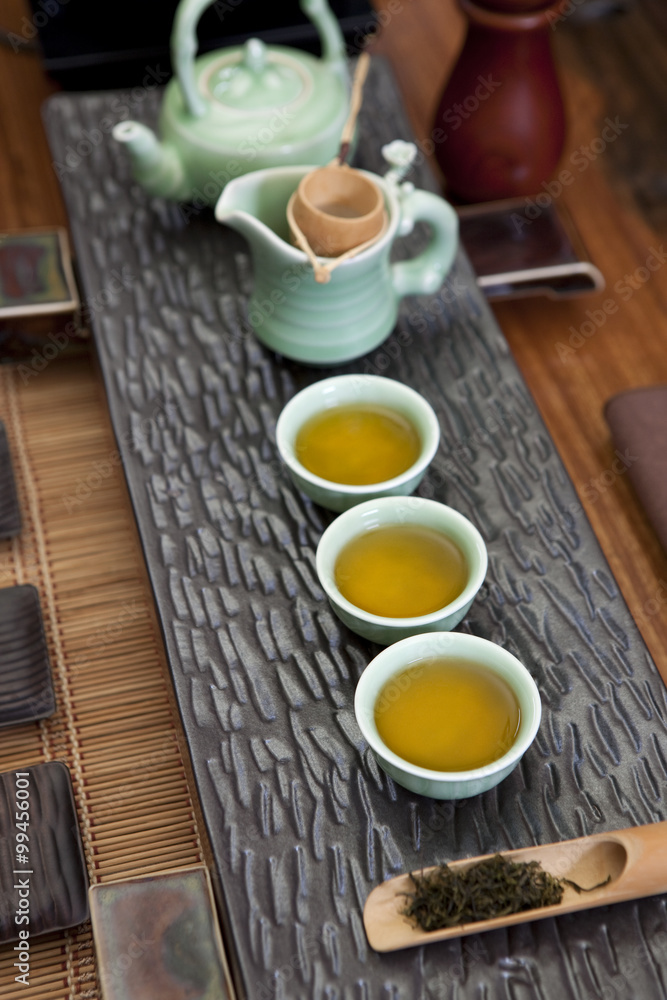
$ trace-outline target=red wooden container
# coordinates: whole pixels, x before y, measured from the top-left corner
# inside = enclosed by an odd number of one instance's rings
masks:
[[[445,177],[448,194],[464,201],[476,202],[534,194],[551,175],[562,153],[565,134],[565,118],[562,98],[551,49],[551,39],[563,1],[539,4],[531,0],[458,0],[468,19],[468,30],[462,51],[443,93],[435,118],[433,136],[436,157]]]

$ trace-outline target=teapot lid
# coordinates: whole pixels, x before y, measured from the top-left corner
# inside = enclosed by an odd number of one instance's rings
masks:
[[[198,58],[192,67],[192,78],[182,72],[167,84],[160,116],[163,137],[198,151],[206,149],[221,155],[262,161],[289,156],[303,162],[322,155],[317,144],[325,142],[329,157],[335,152],[349,105],[346,68],[334,60],[321,58],[283,46],[267,46],[259,39],[251,39],[242,46],[210,52]]]
[[[248,40],[242,48],[213,62],[200,77],[199,88],[207,98],[218,104],[237,111],[256,112],[292,104],[307,97],[312,88],[312,77],[307,68],[298,58],[274,48],[269,49],[260,39],[254,38]]]

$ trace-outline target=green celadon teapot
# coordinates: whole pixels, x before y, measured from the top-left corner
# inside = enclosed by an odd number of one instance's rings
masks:
[[[337,20],[325,0],[300,0],[300,7],[317,28],[322,46],[321,59],[291,47],[266,45],[255,37],[240,46],[217,50],[197,58],[197,21],[213,0],[182,0],[176,12],[170,41],[174,75],[166,87],[159,122],[160,140],[145,124],[127,120],[115,125],[112,136],[128,148],[134,177],[150,194],[179,201],[214,204],[227,181],[251,171],[279,165],[324,164],[336,156],[349,106],[349,83],[344,40]]]

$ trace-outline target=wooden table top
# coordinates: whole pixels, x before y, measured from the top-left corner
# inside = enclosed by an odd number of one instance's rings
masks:
[[[603,403],[619,390],[667,381],[667,268],[660,269],[625,302],[618,298],[618,309],[582,347],[562,361],[557,348],[612,292],[615,282],[644,265],[652,247],[659,247],[667,234],[667,218],[657,193],[667,177],[667,146],[652,141],[662,128],[659,82],[667,42],[660,32],[662,13],[654,0],[639,0],[631,12],[609,20],[583,23],[574,17],[554,32],[554,45],[565,98],[569,132],[564,158],[596,136],[607,113],[626,115],[630,126],[619,142],[578,175],[562,196],[594,261],[608,280],[606,292],[560,302],[539,298],[496,304],[494,312],[571,476],[582,503],[632,613],[663,676],[667,679],[667,616],[665,612],[667,560],[626,476],[618,475],[608,487],[600,478],[613,464],[614,450],[603,415]],[[37,53],[0,49],[0,230],[68,224],[40,117],[41,102],[57,88],[45,75]],[[418,138],[428,137],[435,105],[462,41],[464,25],[454,0],[375,0],[384,26],[374,48],[390,59]],[[23,0],[4,0],[1,28],[20,34],[27,7]]]
[[[635,292],[575,354],[563,362],[556,347],[585,321],[587,310],[598,309],[618,280],[644,264],[651,249],[667,237],[667,201],[662,197],[667,177],[667,145],[656,141],[665,119],[660,81],[667,54],[667,34],[661,0],[638,0],[632,13],[604,22],[567,22],[553,35],[566,103],[570,136],[564,158],[598,136],[604,117],[620,115],[631,124],[622,139],[581,173],[562,196],[593,259],[606,278],[608,291],[559,303],[540,298],[496,304],[494,312],[549,429],[631,611],[663,677],[667,680],[667,560],[624,474],[607,486],[601,478],[614,462],[614,449],[603,415],[604,402],[621,389],[667,382],[667,268],[659,270]],[[68,224],[40,115],[41,102],[58,88],[45,76],[38,54],[0,46],[0,231]],[[465,26],[453,0],[374,0],[384,12],[382,33],[374,47],[391,61],[418,139],[428,138],[435,105],[461,43]],[[89,938],[82,938],[76,960],[45,950],[42,962],[45,972],[31,996],[74,996],[70,965],[77,965],[77,996],[97,997]],[[47,379],[53,390],[58,366],[64,383],[74,377],[77,396],[105,392],[92,367],[55,361]],[[126,547],[129,564],[141,566],[142,557],[128,502],[117,500],[114,515],[119,526],[125,518],[128,530],[117,531],[118,549]],[[0,28],[20,34],[28,11],[26,0],[3,0]],[[112,439],[108,424],[100,429],[100,458],[107,456]],[[10,990],[13,985],[12,970],[6,968],[0,983]],[[199,859],[199,841],[192,836],[191,858]],[[187,792],[182,789],[183,815],[189,819]],[[99,406],[99,421],[104,422],[104,406]]]

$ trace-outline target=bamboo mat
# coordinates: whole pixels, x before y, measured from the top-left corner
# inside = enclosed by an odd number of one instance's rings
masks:
[[[118,453],[108,419],[104,391],[89,358],[56,359],[41,372],[26,378],[28,366],[0,367],[0,416],[7,429],[24,526],[19,537],[0,542],[0,587],[31,582],[39,591],[57,699],[57,713],[48,720],[0,729],[0,772],[54,759],[65,761],[71,772],[90,881],[94,883],[203,863],[207,849],[189,774],[179,721]],[[26,1000],[100,998],[90,923],[70,931],[31,940],[30,987],[15,982],[13,946],[0,946],[0,996],[5,1000],[20,997]]]

